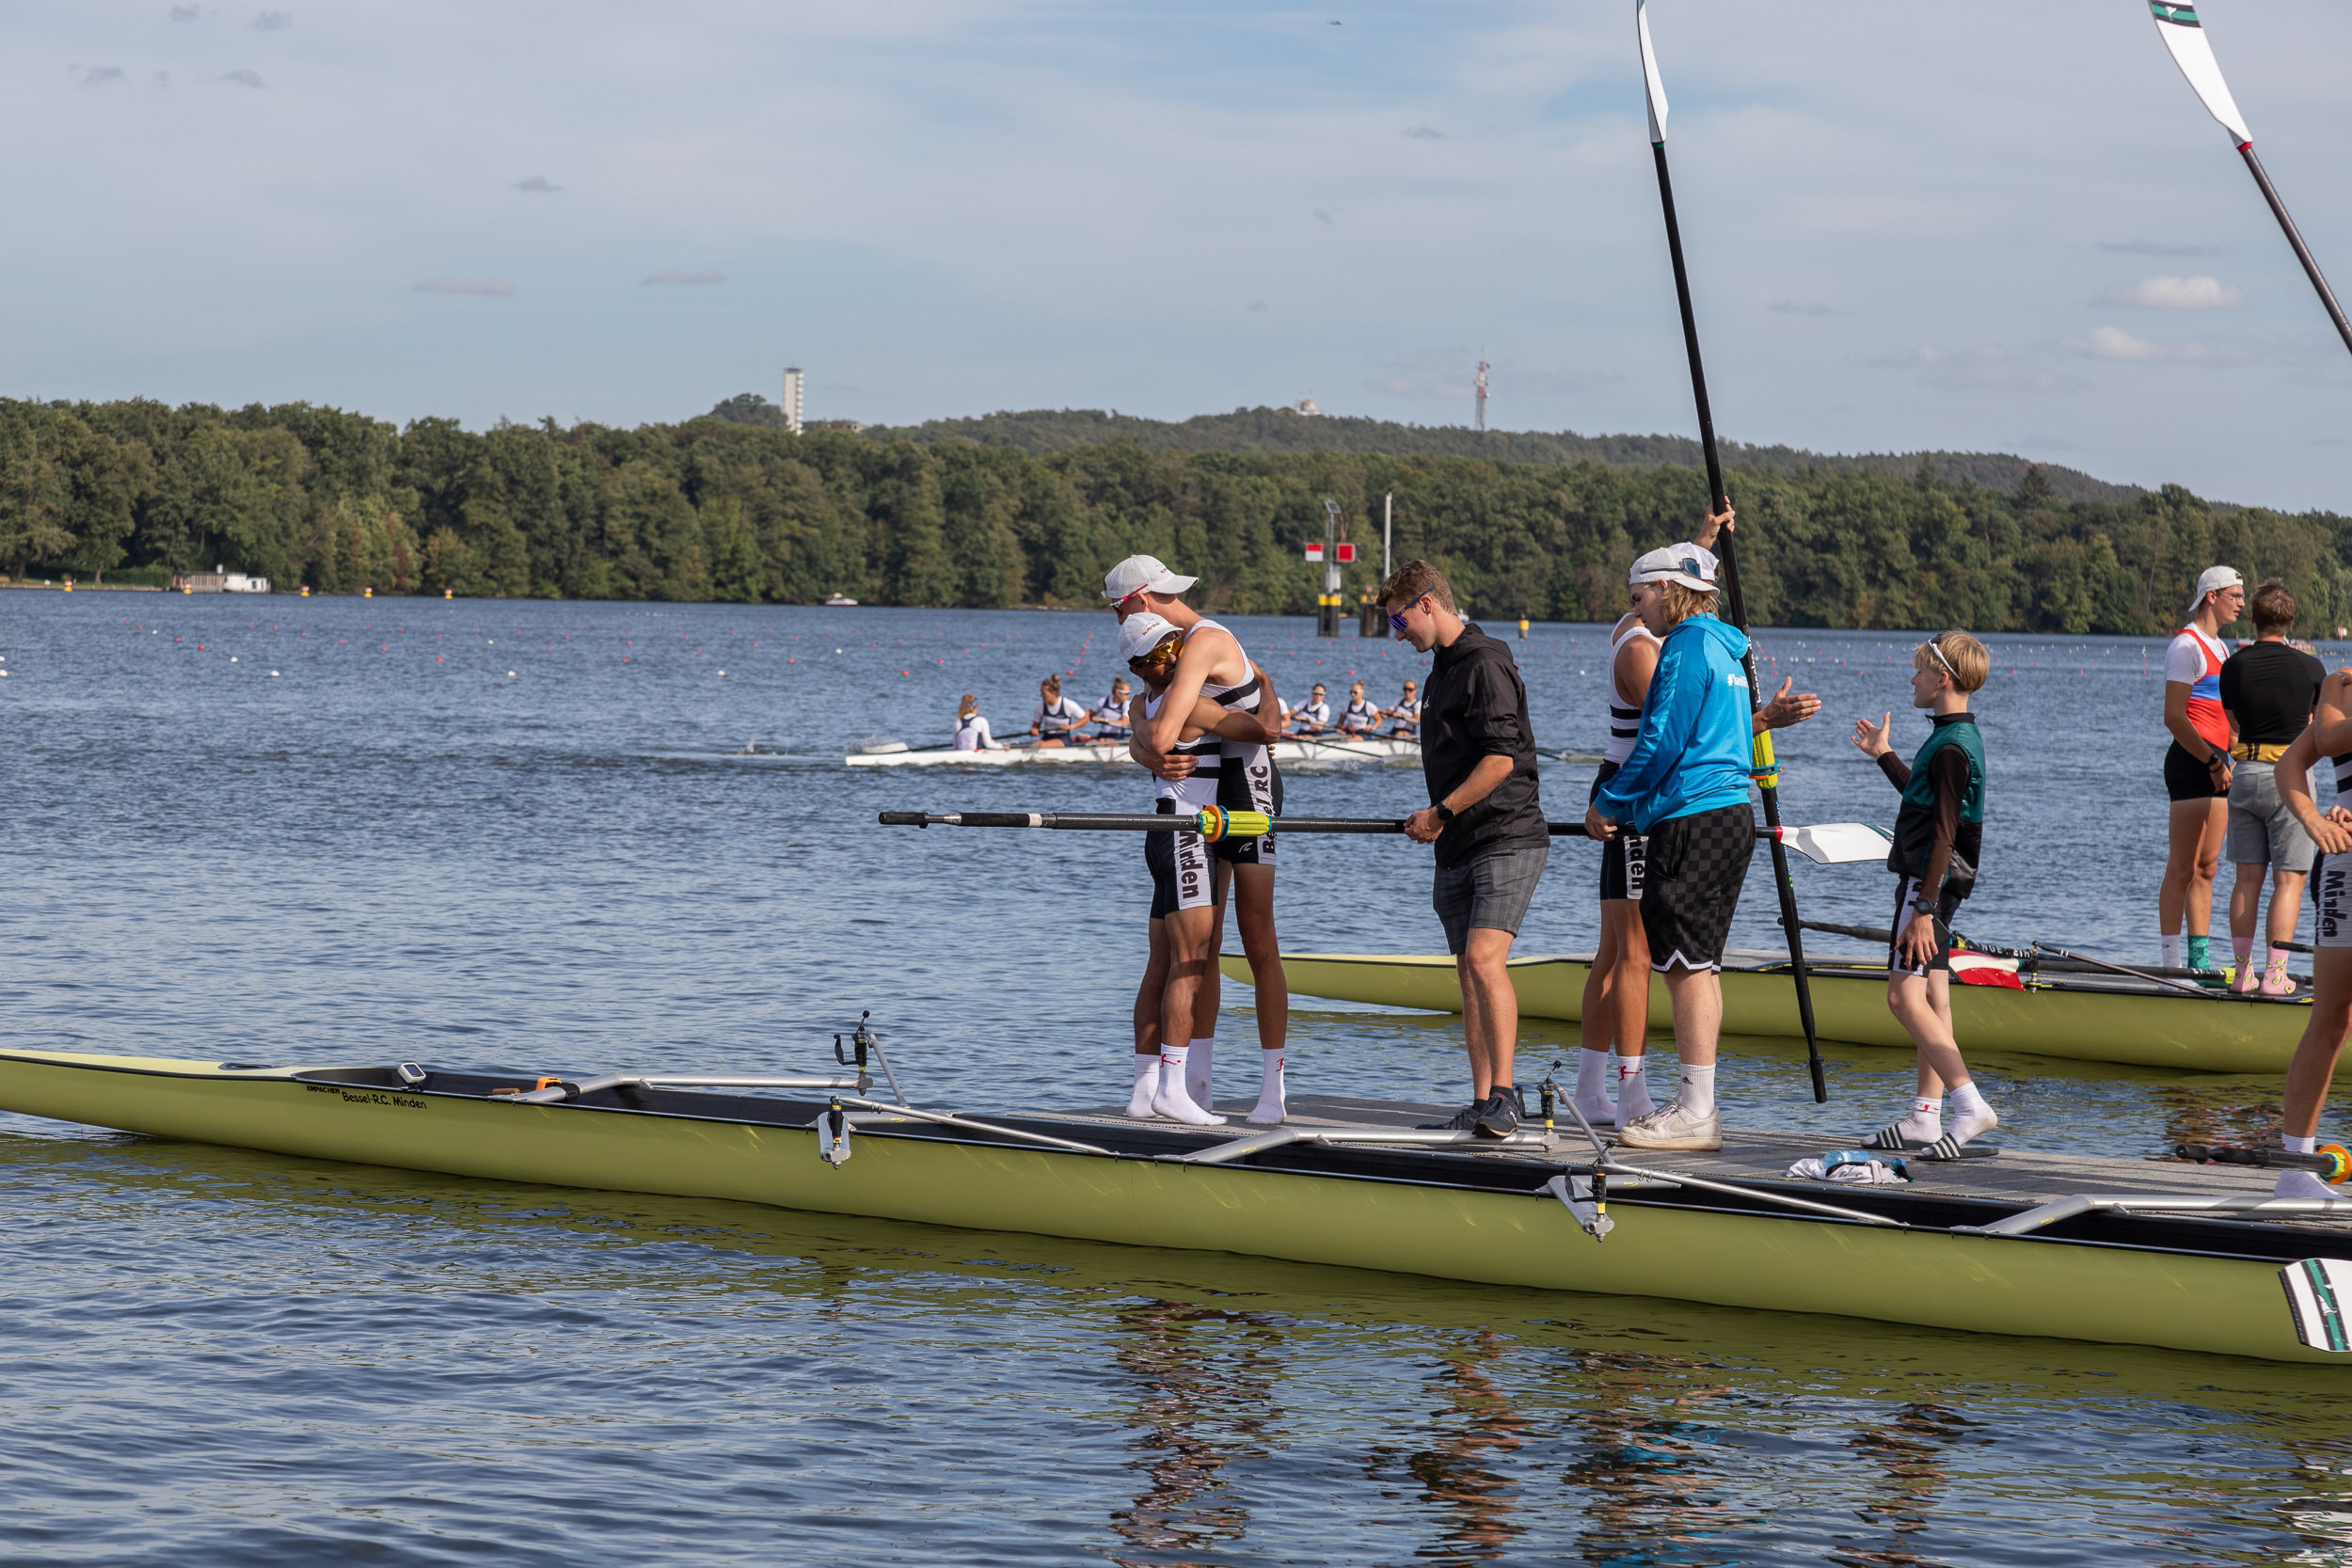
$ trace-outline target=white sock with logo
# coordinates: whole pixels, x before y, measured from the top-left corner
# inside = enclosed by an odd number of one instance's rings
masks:
[[[1684,1064],[1680,1066],[1677,1102],[1692,1114],[1703,1117],[1716,1110],[1715,1088],[1716,1064],[1702,1065]]]
[[[1605,1099],[1612,1075],[1610,1069],[1612,1053],[1589,1048],[1581,1048],[1578,1075],[1575,1092],[1580,1101],[1596,1101]]]
[[[1192,1038],[1185,1078],[1186,1091],[1196,1103],[1205,1110],[1214,1110],[1212,1083],[1214,1037]]]
[[[2161,936],[2161,966],[2169,969],[2185,968],[2185,945],[2184,937],[2177,935]]]
[[[1963,1143],[1997,1126],[2000,1119],[1971,1081],[1949,1086],[1947,1092],[1953,1113],[1950,1135],[1956,1143]]]
[[[1185,1082],[1189,1053],[1189,1045],[1168,1045],[1164,1043],[1159,1057],[1159,1069],[1152,1106],[1153,1115],[1197,1126],[1222,1125],[1222,1117],[1204,1111],[1190,1098]]]
[[[1620,1126],[1654,1112],[1657,1108],[1646,1081],[1646,1054],[1627,1056],[1613,1053],[1611,1059],[1612,1075],[1615,1085],[1617,1119]]]
[[[1148,1117],[1152,1115],[1152,1104],[1158,1078],[1159,1057],[1156,1052],[1133,1053],[1134,1077],[1127,1115],[1137,1117]]]
[[[2281,1134],[2281,1145],[2284,1151],[2309,1154],[2316,1152],[2316,1134],[2299,1137],[2292,1135]]]
[[[1261,1051],[1262,1071],[1262,1085],[1257,1104],[1246,1118],[1253,1124],[1273,1125],[1280,1123],[1286,1117],[1286,1092],[1284,1073],[1284,1050],[1279,1048]]]
[[[1909,1141],[1919,1143],[1932,1143],[1942,1136],[1942,1099],[1915,1094],[1910,1113],[1897,1124],[1898,1131]]]

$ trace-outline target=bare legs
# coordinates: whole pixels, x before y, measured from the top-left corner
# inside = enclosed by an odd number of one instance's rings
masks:
[[[2169,805],[2168,860],[2159,892],[2160,933],[2168,939],[2181,933],[2185,917],[2189,936],[2204,938],[2209,932],[2212,889],[2226,831],[2227,799],[2218,797],[2210,800],[2173,801]]]
[[[1712,1069],[1716,1062],[1722,1017],[1722,998],[1719,975],[1711,969],[1689,969],[1677,964],[1661,973],[1672,1002],[1677,1053],[1682,1067]]]
[[[1578,1110],[1597,1125],[1608,1121],[1617,1125],[1653,1110],[1645,1074],[1645,1051],[1651,972],[1649,951],[1637,899],[1601,900],[1601,939],[1584,987],[1580,1033],[1581,1049],[1596,1054],[1584,1058],[1579,1077]],[[1607,1094],[1612,1056],[1613,1060],[1615,1102]]]
[[[2282,1132],[2290,1137],[2313,1138],[2339,1053],[2352,1026],[2352,948],[2321,947],[2313,955],[2314,994],[2312,1012],[2285,1077]]]
[[[1496,928],[1472,926],[1456,962],[1464,1006],[1466,1041],[1472,1075],[1474,1100],[1486,1101],[1498,1085],[1514,1085],[1515,1048],[1519,1018],[1515,990],[1506,966],[1514,933]]]

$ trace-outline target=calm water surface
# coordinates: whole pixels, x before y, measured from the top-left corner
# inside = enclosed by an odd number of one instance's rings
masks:
[[[866,1562],[2319,1563],[2352,1560],[2352,1405],[2327,1374],[2228,1360],[1464,1287],[1410,1278],[317,1164],[0,1117],[0,1206],[9,1254],[0,1330],[0,1548],[20,1562]],[[1140,809],[1149,790],[1132,770],[844,770],[841,750],[869,736],[944,739],[962,690],[1017,733],[1048,670],[1092,701],[1113,674],[1108,616],[24,593],[0,594],[0,995],[13,1045],[259,1060],[395,1060],[545,1069],[811,1067],[834,1032],[871,1006],[918,1099],[976,1108],[1104,1101],[1120,1090],[1147,892],[1132,839],[879,831],[878,809]],[[1981,710],[1995,776],[1974,934],[2151,958],[2162,815],[2155,642],[2001,638]],[[2015,1056],[1981,1072],[2017,1143],[2146,1154],[2185,1127],[2261,1138],[2276,1121],[2275,1081],[2110,1071]],[[1905,697],[1911,638],[1782,631],[1759,647],[1829,708],[1784,743],[1792,819],[1891,818],[1892,793],[1843,735]],[[1280,921],[1293,946],[1428,950],[1426,852],[1389,841],[1287,839]],[[1294,1017],[1293,1077],[1301,1090],[1439,1097],[1461,1076],[1452,1020],[1305,1003]],[[1910,1069],[1896,1053],[1834,1050],[1832,1105],[1811,1106],[1798,1051],[1740,1040],[1723,1070],[1734,1119],[1853,1135],[1899,1107]],[[1519,649],[1545,745],[1597,751],[1600,627],[1539,626]],[[1422,661],[1395,644],[1315,641],[1296,620],[1236,623],[1286,695],[1362,673],[1381,702]],[[1590,947],[1593,851],[1562,842],[1521,950]],[[1394,815],[1421,801],[1417,769],[1295,773],[1294,812]],[[1800,869],[1808,916],[1883,925],[1891,879],[1872,867]],[[1588,767],[1546,768],[1553,816],[1581,805]],[[1737,940],[1764,946],[1774,927],[1757,878]],[[1561,1054],[1572,1034],[1534,1022],[1528,1051]],[[1248,1046],[1247,993],[1235,993],[1221,1036]]]

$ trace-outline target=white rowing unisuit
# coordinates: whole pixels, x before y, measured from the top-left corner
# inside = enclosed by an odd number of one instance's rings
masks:
[[[1636,616],[1627,615],[1613,634],[1603,681],[1608,721],[1608,738],[1603,754],[1603,762],[1621,764],[1630,755],[1638,737],[1641,711],[1639,705],[1629,707],[1622,701],[1616,679],[1617,656],[1629,643],[1644,640],[1656,646],[1661,642]]]

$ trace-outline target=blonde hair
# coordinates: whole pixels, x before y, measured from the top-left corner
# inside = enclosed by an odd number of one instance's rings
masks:
[[[1658,582],[1663,610],[1670,623],[1678,624],[1693,614],[1714,614],[1720,606],[1718,594],[1692,589],[1684,584],[1671,580]]]
[[[958,710],[959,720],[968,717],[977,710],[978,705],[977,694],[967,693],[961,697]]]
[[[1991,664],[1989,652],[1979,641],[1963,631],[1950,629],[1915,647],[1914,662],[1915,671],[1938,671],[1948,674],[1956,690],[1965,693],[1978,690],[1988,681]]]
[[[1048,674],[1041,683],[1041,688],[1046,694],[1058,698],[1061,690],[1060,676],[1057,674]]]
[[[1456,602],[1451,586],[1441,572],[1427,561],[1416,559],[1404,563],[1381,587],[1379,602],[1391,612],[1397,613],[1425,594],[1440,609],[1450,614],[1456,613]]]

